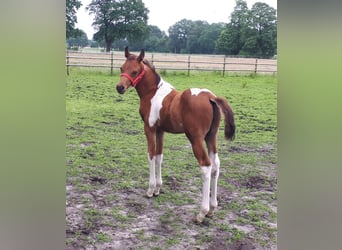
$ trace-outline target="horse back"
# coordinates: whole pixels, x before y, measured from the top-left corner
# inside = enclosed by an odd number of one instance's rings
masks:
[[[160,127],[164,130],[168,132],[175,133],[186,133],[190,130],[206,131],[209,130],[211,123],[213,119],[213,109],[209,99],[215,98],[215,95],[208,90],[194,89],[188,89],[182,92],[174,91],[163,101],[163,107],[161,113]]]

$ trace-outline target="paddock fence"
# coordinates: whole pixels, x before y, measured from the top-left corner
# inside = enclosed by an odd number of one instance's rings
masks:
[[[221,55],[197,55],[193,54],[189,55],[185,54],[159,53],[151,53],[145,52],[145,58],[149,60],[155,67],[159,71],[186,71],[189,76],[191,71],[214,71],[221,72],[223,76],[228,73],[243,73],[266,74],[277,74],[277,59],[239,58],[238,58]],[[113,75],[114,70],[118,70],[124,61],[124,52],[118,51],[107,53],[104,52],[100,53],[84,52],[66,51],[66,66],[67,74],[70,75],[70,67],[107,68]],[[139,52],[133,52],[131,53],[139,54]]]

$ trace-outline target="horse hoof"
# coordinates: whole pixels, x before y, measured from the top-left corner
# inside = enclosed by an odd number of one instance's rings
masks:
[[[211,218],[215,217],[214,216],[214,213],[212,212],[210,212],[206,214],[206,217]]]
[[[155,196],[159,196],[160,194],[161,189],[160,191],[160,189],[156,189],[153,194]]]
[[[148,198],[152,198],[154,194],[149,192],[147,192],[146,195]]]
[[[195,216],[192,218],[192,222],[198,225],[202,223],[203,221],[204,220],[200,220],[196,217],[198,216]]]

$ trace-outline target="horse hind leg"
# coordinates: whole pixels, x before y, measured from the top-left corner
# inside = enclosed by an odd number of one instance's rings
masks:
[[[209,206],[210,192],[211,170],[212,168],[210,160],[206,151],[203,144],[203,140],[199,139],[199,137],[193,137],[198,139],[192,141],[192,138],[188,136],[192,144],[192,147],[194,154],[198,161],[201,170],[202,176],[202,199],[200,211],[197,215],[197,216],[193,218],[193,222],[198,223],[202,223],[210,208]]]
[[[211,218],[214,214],[214,210],[216,209],[218,205],[217,198],[217,188],[220,166],[220,161],[217,153],[210,152],[209,154],[211,162],[212,162],[211,177],[210,197],[210,207],[209,211],[206,216]]]
[[[217,198],[217,187],[219,174],[220,166],[220,161],[218,155],[216,146],[217,130],[216,128],[213,128],[213,132],[212,130],[211,133],[208,133],[205,139],[212,167],[211,170],[211,176],[210,197],[210,208],[208,214],[205,216],[209,217],[213,217],[214,210],[216,209],[218,205]]]
[[[211,102],[213,109],[213,118],[211,126],[205,138],[206,143],[210,160],[212,165],[211,174],[210,198],[210,207],[209,211],[206,216],[209,217],[213,217],[214,211],[217,207],[218,206],[217,197],[217,187],[220,168],[220,162],[217,151],[217,137],[218,129],[220,124],[221,114],[219,109],[215,102]]]

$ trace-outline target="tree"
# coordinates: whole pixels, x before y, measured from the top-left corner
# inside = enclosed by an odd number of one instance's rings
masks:
[[[150,33],[148,37],[144,42],[144,46],[145,50],[151,51],[162,52],[167,52],[169,51],[168,44],[169,39],[165,32],[161,31],[157,26],[151,26],[153,25],[149,26],[150,30]]]
[[[227,55],[238,55],[240,50],[239,46],[239,42],[237,42],[237,38],[239,35],[236,30],[235,30],[231,24],[227,24],[226,28],[222,31],[218,38],[216,42],[216,49],[219,53],[223,53]]]
[[[258,2],[254,4],[250,10],[249,10],[245,1],[243,0],[236,0],[236,6],[231,15],[230,23],[228,23],[225,29],[220,35],[216,43],[216,48],[219,52],[232,55],[244,55],[260,57],[272,57],[276,52],[276,41],[277,33],[276,10],[265,3]]]
[[[216,42],[219,36],[224,29],[225,25],[224,23],[214,23],[210,25],[206,29],[202,31],[198,39],[198,41],[200,48],[200,53],[209,54],[217,53],[216,52],[216,47],[215,49]]]
[[[207,23],[209,22],[197,20],[199,21],[192,21],[190,27],[188,34],[188,36],[186,46],[186,52],[191,53],[202,53],[201,43],[200,42],[200,38],[202,34],[205,30],[209,29],[209,24]]]
[[[250,15],[246,1],[242,0],[236,0],[236,5],[230,17],[230,23],[227,25],[225,30],[221,34],[218,39],[216,44],[216,48],[219,52],[232,55],[238,55],[244,44],[248,27],[249,19]]]
[[[83,47],[88,46],[89,42],[88,37],[87,39],[87,34],[82,30],[80,30],[80,35],[78,35],[74,37],[70,37],[67,39],[68,47]]]
[[[66,38],[75,37],[82,34],[81,33],[80,30],[75,28],[75,24],[77,23],[77,18],[76,13],[78,9],[82,6],[81,2],[78,0],[66,0]]]
[[[248,52],[256,56],[261,57],[269,57],[273,56],[276,52],[277,25],[276,16],[276,10],[265,3],[257,2],[252,7],[250,12],[251,14],[250,29],[252,30],[252,34],[249,37],[242,51]]]
[[[169,33],[169,42],[170,50],[175,53],[179,53],[186,52],[187,42],[187,41],[193,21],[185,19],[182,19],[170,27],[168,31]]]
[[[98,30],[94,35],[93,39],[100,42],[104,40],[106,44],[106,51],[109,52],[114,41],[122,39],[130,41],[137,40],[143,41],[148,31],[147,21],[148,19],[148,10],[145,6],[142,0],[94,0],[88,5],[87,10],[95,16],[93,26]]]

